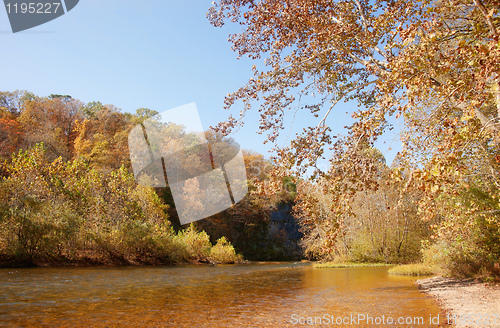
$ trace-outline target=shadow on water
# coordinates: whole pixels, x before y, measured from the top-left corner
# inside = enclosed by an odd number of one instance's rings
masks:
[[[440,311],[433,301],[417,290],[412,278],[388,276],[386,267],[315,269],[308,265],[281,263],[210,267],[206,266],[93,268],[44,268],[0,269],[0,325],[7,327],[24,327],[28,326],[49,327],[148,327],[152,326],[191,327],[283,327],[312,326],[304,324],[309,316],[319,327],[318,316],[322,321],[323,326],[328,325],[324,319],[364,316],[378,317],[423,317],[425,322],[417,327],[437,327],[429,324],[429,318],[437,316]],[[373,327],[372,323],[357,321],[342,326]],[[378,325],[382,327],[410,327],[418,325]]]

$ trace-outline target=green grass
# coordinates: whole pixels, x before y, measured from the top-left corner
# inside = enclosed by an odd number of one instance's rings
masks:
[[[382,263],[367,263],[345,262],[327,262],[325,263],[314,263],[313,266],[315,268],[339,268],[360,267],[375,267],[386,266],[390,266],[390,264]]]
[[[425,275],[434,275],[436,272],[436,268],[432,266],[426,264],[420,263],[416,263],[418,264],[408,264],[395,266],[388,270],[388,274],[399,275],[424,276]]]

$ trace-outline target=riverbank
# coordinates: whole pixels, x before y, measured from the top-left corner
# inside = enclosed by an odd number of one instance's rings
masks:
[[[394,264],[380,263],[374,263],[368,262],[364,263],[352,262],[317,262],[313,264],[314,269],[315,268],[342,268],[363,267],[371,267],[390,266]]]
[[[146,261],[130,261],[126,259],[120,258],[98,260],[90,258],[86,259],[79,259],[74,261],[58,259],[43,261],[39,261],[35,262],[4,259],[0,258],[0,268],[19,268],[42,267],[113,267],[136,266],[166,266],[189,265],[211,265],[213,266],[219,264],[246,264],[251,262],[246,260],[241,260],[234,262],[223,263],[214,261],[210,259],[198,259],[187,261],[173,262],[168,260],[156,259],[150,259]]]
[[[460,280],[442,277],[433,277],[416,281],[419,288],[436,299],[439,304],[446,312],[453,327],[461,328],[468,327],[481,328],[500,327],[500,285],[495,285],[477,282],[471,279]]]

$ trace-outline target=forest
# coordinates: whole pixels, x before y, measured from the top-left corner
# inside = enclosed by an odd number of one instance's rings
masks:
[[[251,150],[243,151],[250,193],[239,203],[220,213],[185,227],[180,225],[169,188],[149,188],[138,185],[132,175],[127,136],[133,127],[158,113],[154,110],[142,107],[132,114],[98,101],[85,104],[69,95],[38,96],[28,91],[4,91],[0,93],[0,263],[6,265],[100,264],[235,263],[248,260],[276,260],[303,259],[344,262],[423,263],[436,270],[458,276],[486,278],[500,275],[500,32],[499,3],[493,0],[407,1],[218,0],[209,10],[208,18],[214,27],[237,23],[243,29],[228,38],[237,55],[255,60],[248,83],[226,96],[223,107],[230,110],[239,102],[245,110],[205,132],[207,140],[230,138],[231,131],[244,123],[247,111],[260,112],[259,130],[274,144],[296,111],[307,112],[318,124],[306,127],[285,147],[276,147],[270,159]],[[375,145],[395,123],[399,123],[402,149],[391,164]],[[350,114],[354,122],[339,134],[329,126],[343,100],[355,106]],[[276,223],[277,213],[295,223],[292,227]],[[183,126],[169,125],[170,133],[185,134]],[[317,161],[329,160],[328,169],[321,169]],[[300,239],[289,245],[294,232],[300,232]],[[193,182],[193,196],[198,192]]]
[[[229,37],[232,48],[239,57],[247,57],[254,61],[253,74],[245,85],[227,95],[223,106],[230,110],[236,103],[245,105],[239,116],[231,116],[214,128],[217,132],[228,133],[244,123],[247,112],[256,110],[260,115],[259,132],[267,135],[269,142],[274,142],[297,112],[307,112],[317,124],[309,124],[286,146],[276,146],[273,161],[281,164],[270,171],[270,180],[265,180],[256,188],[263,194],[272,194],[280,190],[283,177],[294,177],[297,190],[294,207],[304,233],[305,253],[321,259],[348,258],[361,260],[396,261],[421,259],[430,266],[454,275],[484,277],[497,276],[500,272],[499,206],[500,166],[499,140],[500,126],[500,32],[499,2],[494,0],[467,0],[375,1],[353,0],[327,1],[219,0],[209,9],[208,18],[214,27],[239,25],[240,30]],[[375,144],[397,126],[400,130],[401,149],[392,163],[386,164]],[[341,131],[331,129],[343,101],[348,103],[353,121]],[[323,169],[317,163],[323,158],[329,161],[329,168]],[[308,171],[309,180],[298,181]]]
[[[146,108],[139,108],[135,114],[123,113],[112,105],[103,105],[99,102],[84,104],[70,96],[56,95],[41,97],[25,91],[1,92],[0,99],[1,109],[0,130],[1,213],[0,254],[3,264],[76,264],[160,264],[193,262],[206,263],[228,263],[241,262],[243,258],[268,260],[285,258],[289,249],[283,246],[287,241],[281,231],[270,231],[270,211],[293,200],[289,193],[280,193],[269,199],[251,193],[234,207],[200,222],[187,226],[180,226],[170,188],[151,188],[138,185],[132,172],[128,141],[130,129],[158,113]],[[244,158],[252,190],[252,181],[266,179],[266,172],[272,164],[260,154],[244,150]],[[164,127],[171,138],[185,133],[183,126],[171,124]],[[186,194],[193,199],[191,205],[195,206],[199,188],[192,182]],[[196,170],[198,162],[190,157],[188,170]],[[206,139],[225,138],[207,130]],[[237,253],[231,243],[237,246]]]

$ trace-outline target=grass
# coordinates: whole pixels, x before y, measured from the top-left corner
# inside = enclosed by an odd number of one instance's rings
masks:
[[[382,263],[367,263],[345,262],[326,262],[324,263],[314,263],[313,266],[315,268],[340,268],[361,267],[375,267],[386,266],[390,266],[390,264]]]
[[[388,273],[390,274],[397,275],[406,275],[417,276],[434,275],[436,272],[436,268],[432,266],[425,264],[421,263],[418,263],[414,264],[408,264],[395,266],[390,269],[389,269]]]

